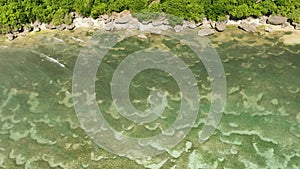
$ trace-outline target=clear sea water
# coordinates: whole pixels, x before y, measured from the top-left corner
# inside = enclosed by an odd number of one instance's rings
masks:
[[[176,81],[162,71],[154,70],[143,71],[134,78],[130,86],[130,98],[134,106],[140,111],[148,108],[147,98],[152,88],[159,88],[169,93],[168,102],[170,106],[165,111],[162,117],[146,125],[138,125],[122,117],[113,110],[110,89],[110,82],[117,65],[131,52],[144,48],[155,47],[171,50],[188,63],[197,80],[201,97],[198,117],[194,126],[186,137],[173,149],[152,158],[135,160],[118,156],[99,147],[85,132],[81,127],[76,115],[72,98],[72,80],[74,65],[79,54],[93,34],[93,31],[57,32],[42,32],[9,42],[1,40],[0,47],[0,168],[12,169],[23,168],[34,169],[59,168],[63,169],[96,168],[106,169],[119,168],[171,168],[176,169],[195,168],[300,168],[300,45],[284,45],[280,39],[285,33],[264,34],[260,33],[247,33],[234,29],[229,29],[224,32],[209,37],[212,45],[218,52],[223,64],[227,81],[227,97],[225,110],[220,123],[210,139],[203,143],[199,143],[198,132],[203,127],[205,118],[210,106],[210,85],[206,70],[201,62],[197,62],[191,51],[179,42],[163,36],[147,34],[148,39],[141,39],[137,37],[131,37],[119,43],[109,51],[97,73],[96,84],[96,94],[100,109],[104,112],[103,116],[116,130],[133,137],[147,137],[159,134],[162,128],[168,128],[174,121],[178,113],[180,97]],[[50,61],[46,56],[53,58],[66,67]],[[160,127],[156,126],[158,122]]]

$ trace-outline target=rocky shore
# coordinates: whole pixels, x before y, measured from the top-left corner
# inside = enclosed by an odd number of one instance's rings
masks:
[[[184,21],[179,25],[171,25],[166,17],[162,17],[145,21],[141,21],[131,15],[130,11],[125,11],[121,13],[113,13],[110,15],[105,14],[96,19],[90,18],[85,18],[75,13],[71,13],[73,20],[72,25],[66,25],[64,24],[56,26],[50,23],[50,24],[43,23],[36,21],[28,26],[24,26],[21,30],[6,34],[8,40],[12,40],[20,36],[25,36],[31,32],[38,32],[42,30],[52,30],[56,29],[60,31],[78,29],[83,28],[102,29],[107,31],[111,31],[123,29],[128,30],[139,30],[142,32],[148,32],[158,34],[168,29],[172,29],[176,32],[180,32],[184,29],[199,29],[198,36],[206,36],[213,35],[216,31],[221,32],[225,31],[227,26],[236,26],[246,32],[256,32],[258,27],[263,27],[265,32],[282,31],[291,31],[300,30],[300,23],[292,23],[288,22],[288,18],[280,16],[265,16],[258,18],[249,18],[242,20],[235,21],[230,19],[228,16],[226,20],[216,22],[203,18],[202,23],[197,23],[193,21]]]

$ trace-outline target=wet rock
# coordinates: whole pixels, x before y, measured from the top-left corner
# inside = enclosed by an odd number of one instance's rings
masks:
[[[105,21],[98,19],[96,20],[94,20],[94,24],[93,27],[96,28],[103,28],[105,25]]]
[[[95,23],[93,23],[97,21],[91,18],[76,18],[73,20],[73,24],[74,24],[76,28],[85,28],[95,26]]]
[[[296,30],[300,30],[300,23],[293,22],[292,24]]]
[[[139,38],[143,39],[147,39],[147,36],[146,35],[141,33],[141,34],[138,35]]]
[[[94,26],[94,23],[92,18],[84,18],[83,21],[84,24],[85,22],[88,26],[89,27]]]
[[[202,27],[205,28],[211,28],[211,26],[210,21],[209,21],[205,18],[203,18],[202,21]]]
[[[141,23],[145,25],[152,23],[152,20],[141,20]],[[157,23],[156,22],[156,24],[157,24]]]
[[[122,29],[126,30],[124,29],[128,29],[130,24],[126,23],[127,24],[119,24],[115,23],[114,26],[114,28],[118,30]]]
[[[55,27],[52,23],[47,24],[45,25],[46,29],[56,29],[56,25]]]
[[[183,30],[183,26],[181,25],[175,25],[174,30],[176,31],[174,32],[179,32]]]
[[[188,28],[193,29],[197,27],[196,23],[193,21],[184,21],[183,24],[183,28]]]
[[[78,18],[82,17],[79,13],[75,12],[71,12],[70,15],[72,19]]]
[[[27,26],[23,26],[23,32],[26,34],[32,31],[33,29],[33,27],[29,26],[25,25]]]
[[[41,22],[37,20],[37,22],[36,20],[33,24],[33,27],[40,27],[42,23]]]
[[[272,32],[273,30],[273,29],[270,25],[266,27],[265,30],[267,32]]]
[[[76,25],[75,27],[75,24],[70,24],[72,25],[67,25],[66,28],[67,30],[71,30],[75,29]]]
[[[104,21],[104,24],[106,24],[113,21],[110,17],[109,15],[105,14],[103,15],[102,15],[97,19],[100,21]]]
[[[66,25],[64,24],[56,26],[56,30],[57,29],[60,31],[64,31],[62,30],[66,29]]]
[[[247,32],[255,32],[257,25],[256,23],[241,22],[239,26],[238,27],[243,30]]]
[[[259,23],[262,24],[267,24],[268,17],[264,16],[263,16],[259,18]]]
[[[130,23],[128,29],[131,30],[138,30],[139,28],[139,22],[137,18],[133,18]]]
[[[157,28],[163,31],[167,30],[168,29],[175,29],[169,25],[162,25],[154,27]]]
[[[267,23],[275,25],[280,25],[285,23],[286,21],[287,23],[288,18],[280,16],[276,16],[272,15],[268,17]]]
[[[102,14],[99,18],[103,20],[108,20],[109,19],[109,15],[105,14],[103,16]]]
[[[156,34],[161,34],[161,29],[158,27],[154,27],[152,24],[152,23],[147,24],[147,25],[140,23],[139,25],[139,29],[142,31],[150,32]]]
[[[222,32],[226,29],[226,26],[227,22],[225,21],[220,21],[222,22],[217,22],[216,25],[216,27],[215,27],[217,31]]]
[[[284,28],[289,27],[291,26],[289,22],[286,22],[282,24],[283,29]]]
[[[15,39],[15,35],[11,33],[6,35],[9,41],[10,40],[11,41]]]
[[[126,15],[122,17],[115,20],[115,24],[126,24],[132,21],[133,20],[133,16],[132,18],[131,14],[127,15]]]
[[[113,31],[115,27],[113,22],[108,22],[110,23],[105,24],[104,29],[107,31]]]
[[[215,30],[216,26],[216,22],[214,21],[210,21],[211,28],[214,28]]]
[[[165,18],[158,18],[160,19],[155,19],[151,21],[152,25],[155,26],[165,25],[169,25],[169,23],[167,19]]]
[[[33,32],[38,32],[42,29],[39,27],[34,27],[33,30]]]
[[[198,35],[200,36],[204,36],[213,35],[214,34],[214,30],[209,28],[205,28],[203,29],[198,31]]]
[[[109,18],[109,20],[114,21],[122,16],[120,15],[122,14],[120,14],[116,12],[112,12],[112,13]]]

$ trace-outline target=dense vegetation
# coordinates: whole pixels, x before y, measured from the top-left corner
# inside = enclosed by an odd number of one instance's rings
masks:
[[[232,19],[239,19],[251,16],[256,17],[273,14],[287,16],[291,21],[300,22],[300,0],[0,0],[0,32],[4,33],[13,30],[21,29],[26,24],[33,22],[37,20],[48,23],[52,22],[55,26],[64,23],[69,24],[73,21],[69,13],[74,11],[84,16],[90,16],[96,18],[101,14],[115,12],[120,12],[127,9],[133,12],[163,12],[175,15],[188,20],[200,21],[205,16],[210,19],[215,20],[223,20],[226,15],[230,15]]]

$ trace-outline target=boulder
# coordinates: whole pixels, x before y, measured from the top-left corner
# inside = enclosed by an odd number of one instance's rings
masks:
[[[24,26],[23,27],[23,32],[26,34],[32,31],[33,29],[33,27],[26,25]]]
[[[87,27],[91,27],[94,26],[94,22],[93,18],[85,18],[81,21],[84,23],[86,23]]]
[[[160,30],[164,31],[170,29],[174,29],[172,26],[168,25],[162,25],[154,27],[157,28]]]
[[[273,30],[272,25],[271,27],[270,25],[266,27],[265,30],[267,32],[272,32]]]
[[[268,19],[268,17],[264,16],[263,16],[259,18],[259,23],[262,24],[266,24]]]
[[[217,22],[215,27],[217,31],[222,32],[226,29],[227,22],[225,21],[220,21],[222,22]]]
[[[116,19],[121,17],[122,14],[116,12],[112,12],[109,18],[111,21],[115,21]]]
[[[75,24],[72,23],[71,25],[67,25],[66,28],[67,30],[71,30],[75,29],[76,25],[75,27]]]
[[[210,21],[210,25],[212,29],[213,27],[215,30],[216,26],[216,22],[214,21]]]
[[[133,30],[138,30],[139,28],[139,22],[137,18],[133,18],[130,23],[128,28],[126,29]]]
[[[147,25],[140,23],[139,25],[139,29],[142,31],[150,32],[156,34],[161,34],[161,29],[158,27],[154,27],[152,24],[152,23],[147,24]]]
[[[42,23],[41,22],[37,20],[37,22],[36,20],[33,24],[33,27],[40,27]]]
[[[66,29],[66,25],[64,24],[56,26],[56,30],[57,29],[60,31],[64,31],[62,30]]]
[[[152,23],[152,20],[150,19],[148,20],[141,20],[141,23],[145,25]]]
[[[213,35],[214,34],[214,30],[209,28],[205,28],[203,29],[198,31],[198,35],[200,36],[204,36]]]
[[[108,20],[109,19],[109,15],[105,14],[104,15],[100,15],[102,16],[98,17],[104,20]]]
[[[113,22],[108,22],[110,23],[105,24],[104,29],[107,31],[113,31],[115,27]]]
[[[293,22],[292,24],[296,30],[300,30],[300,23]]]
[[[205,28],[211,28],[211,26],[210,21],[209,21],[205,18],[203,18],[202,21],[202,26],[200,27]]]
[[[257,25],[256,23],[251,23],[247,22],[243,21],[245,22],[241,22],[238,27],[243,30],[247,32],[255,32]]]
[[[11,41],[15,39],[15,35],[11,33],[10,33],[6,35],[9,41],[10,40]]]
[[[291,26],[289,22],[286,22],[281,25],[283,26],[281,27],[286,28]]]
[[[151,21],[152,25],[155,26],[165,25],[169,25],[169,23],[167,19],[165,18],[157,18],[159,19],[155,19]]]
[[[124,30],[129,28],[129,24],[128,23],[124,24],[119,24],[115,23],[114,26],[115,29],[120,30],[124,29]]]
[[[175,25],[174,30],[176,31],[174,32],[179,32],[183,30],[183,26],[181,25]]]
[[[140,34],[137,36],[141,39],[147,39],[147,36],[146,35],[141,33],[142,34]]]
[[[79,18],[82,16],[78,13],[76,12],[71,12],[70,15],[72,19]]]
[[[188,28],[193,29],[197,27],[196,23],[193,21],[184,21],[183,24],[183,28]]]
[[[117,18],[115,21],[116,24],[126,24],[132,21],[133,20],[133,16],[132,18],[131,14],[127,14],[129,15],[126,15],[120,18]]]
[[[267,23],[270,24],[275,25],[279,25],[283,24],[287,22],[288,18],[280,16],[276,16],[272,15],[268,17]]]
[[[33,32],[38,32],[42,29],[39,27],[34,27],[33,30]]]
[[[52,23],[47,24],[45,25],[46,29],[56,29],[56,25],[55,27]]]

